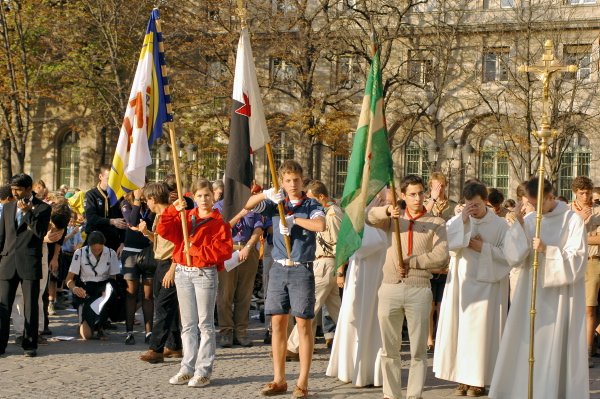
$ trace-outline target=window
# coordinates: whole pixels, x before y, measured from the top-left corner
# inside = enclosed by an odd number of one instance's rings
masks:
[[[227,68],[226,64],[222,61],[218,59],[214,58],[207,58],[207,70],[206,74],[207,84],[212,87],[221,86],[221,82],[225,77],[227,72]]]
[[[205,178],[212,181],[222,179],[224,174],[224,164],[226,159],[217,148],[211,148],[201,152],[200,158],[201,164],[201,175]]]
[[[420,84],[424,84],[432,82],[433,72],[433,66],[432,57],[429,51],[425,50],[409,50],[408,63],[408,79],[411,83]]]
[[[361,71],[359,66],[357,57],[345,55],[337,57],[335,76],[336,80],[333,89],[350,89],[354,87],[354,85],[360,82]]]
[[[558,191],[558,195],[561,195],[570,200],[574,199],[572,194],[571,185],[574,177],[582,175],[585,176],[590,176],[591,152],[591,148],[588,140],[584,135],[576,134],[561,156],[559,172]]]
[[[58,186],[65,184],[70,188],[74,188],[79,186],[79,164],[80,158],[79,137],[75,132],[69,131],[63,137],[59,145],[59,167]]]
[[[333,189],[331,194],[335,198],[341,199],[346,181],[347,176],[348,172],[348,165],[349,159],[347,155],[334,155],[333,163],[334,162],[333,168],[332,185]]]
[[[289,159],[294,159],[294,149],[292,145],[288,143],[288,141],[286,138],[286,133],[282,132],[278,143],[272,145],[272,149],[275,167],[277,170],[282,162]],[[265,188],[270,187],[272,183],[271,174],[267,158],[265,153],[265,160],[266,164],[265,173]]]
[[[293,82],[296,78],[296,67],[288,63],[280,58],[270,58],[270,79],[272,84],[289,84]]]
[[[151,154],[152,158],[152,164],[147,167],[146,171],[146,175],[149,181],[160,182],[158,181],[163,181],[167,174],[166,165],[167,161],[163,161],[164,164],[161,166],[159,147],[158,143],[155,142],[150,149]]]
[[[592,70],[591,53],[592,52],[591,45],[570,45],[564,47],[564,62],[568,65],[577,65],[578,69],[577,72],[570,72],[563,75],[565,79],[570,80],[588,81],[590,78]]]
[[[500,0],[500,4],[501,8],[514,8],[515,6],[515,0]]]
[[[483,147],[480,154],[480,180],[489,187],[497,188],[500,191],[506,196],[508,195],[509,183],[509,165],[507,152],[486,142]]]
[[[484,51],[483,60],[483,82],[504,81],[508,81],[508,72],[509,52],[509,48],[500,48],[498,49],[488,49]]]
[[[573,5],[594,4],[598,3],[597,2],[597,0],[570,0],[570,4]]]
[[[427,181],[429,177],[428,152],[427,147],[424,143],[424,140],[420,137],[414,137],[405,147],[405,161],[404,163],[405,175],[414,174],[422,177],[424,181]]]

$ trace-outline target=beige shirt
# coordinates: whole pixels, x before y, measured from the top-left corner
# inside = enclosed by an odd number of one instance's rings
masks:
[[[160,260],[171,260],[174,249],[174,244],[170,241],[165,239],[159,235],[155,233],[154,236],[154,241],[153,246],[155,259]],[[152,231],[155,232],[156,227],[159,223],[160,215],[156,215],[152,228]]]
[[[391,237],[391,244],[387,249],[385,262],[383,268],[383,283],[396,284],[402,282],[411,286],[429,288],[430,284],[431,274],[429,270],[443,267],[448,263],[449,257],[445,221],[441,218],[427,214],[415,221],[413,228],[413,235],[412,256],[407,256],[408,242],[409,219],[400,218],[400,238],[402,246],[402,256],[409,261],[409,269],[407,277],[401,278],[398,274],[395,266],[399,264],[396,236],[393,232],[393,225],[390,218],[387,214],[387,206],[372,208],[367,215],[367,223],[383,230]]]
[[[326,226],[325,231],[317,233],[317,245],[315,254],[317,258],[322,257],[335,257],[336,251],[336,246],[341,223],[343,216],[343,211],[338,205],[332,204],[327,209],[325,219]]]
[[[600,234],[600,206],[596,205],[592,205],[592,213],[589,219],[585,221],[586,229],[588,236],[596,235]],[[588,245],[588,257],[594,256],[598,256],[599,252],[599,245]],[[575,201],[573,201],[569,204],[569,208],[574,212],[577,212],[575,205]]]

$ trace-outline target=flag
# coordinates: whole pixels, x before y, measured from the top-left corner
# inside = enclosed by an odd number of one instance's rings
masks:
[[[108,190],[110,205],[114,205],[126,193],[144,186],[147,166],[151,165],[152,161],[150,150],[151,144],[162,136],[163,123],[172,121],[168,83],[164,56],[163,41],[160,25],[159,10],[154,9],[149,20],[124,118],[109,175]]]
[[[383,109],[383,89],[379,58],[380,53],[378,49],[373,57],[368,76],[358,125],[353,144],[346,180],[342,197],[341,204],[345,211],[340,228],[336,250],[336,266],[344,264],[357,249],[361,247],[365,220],[365,209],[378,192],[391,182],[393,175],[393,166],[391,154],[388,142],[387,131]]]
[[[244,27],[241,31],[237,52],[235,70],[228,151],[224,180],[223,212],[225,220],[229,220],[242,209],[249,197],[254,175],[252,154],[270,141],[267,129],[266,122],[255,69],[252,51],[250,44],[248,30]]]

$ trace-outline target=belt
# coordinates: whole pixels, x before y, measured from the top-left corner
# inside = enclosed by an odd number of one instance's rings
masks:
[[[328,255],[320,255],[322,256],[317,256],[317,259],[327,258],[331,258],[335,259],[335,256],[331,255],[332,256]]]
[[[190,272],[198,272],[199,270],[213,268],[217,266],[213,265],[204,267],[193,267],[181,265],[177,264],[176,269],[176,270]]]
[[[314,261],[302,262],[291,261],[287,259],[278,259],[274,261],[280,264],[285,267],[295,267],[303,265],[312,266]]]
[[[600,260],[600,255],[592,255],[594,256],[590,256],[589,255],[588,260]]]

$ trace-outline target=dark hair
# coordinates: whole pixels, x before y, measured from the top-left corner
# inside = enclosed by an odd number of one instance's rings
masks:
[[[516,203],[515,200],[511,199],[507,199],[504,203],[504,207],[506,208],[511,207],[516,207]]]
[[[307,186],[307,190],[309,190],[316,196],[323,195],[329,198],[329,194],[327,189],[323,182],[322,182],[318,180],[313,180],[309,182]]]
[[[585,176],[578,176],[572,181],[571,188],[573,192],[575,192],[579,190],[593,190],[594,187],[593,182],[589,177]]]
[[[420,184],[423,188],[424,190],[425,186],[423,179],[419,176],[415,175],[406,175],[402,180],[400,185],[400,189],[401,193],[406,194],[406,190],[409,185],[418,185]]]
[[[0,186],[0,200],[5,200],[9,199],[13,197],[12,193],[11,186],[7,184],[7,185]]]
[[[58,203],[53,205],[52,204],[51,220],[55,227],[59,229],[63,229],[67,227],[69,222],[71,218],[71,210],[66,203]]]
[[[143,189],[143,193],[144,197],[152,199],[157,203],[165,205],[169,205],[169,189],[166,183],[156,183],[148,183]]]
[[[533,198],[537,198],[539,181],[539,177],[533,177],[526,183],[525,188],[528,196]],[[544,179],[544,188],[543,192],[544,196],[551,193],[553,190],[552,183],[548,179]]]
[[[504,197],[503,193],[496,188],[490,188],[488,192],[488,202],[493,206],[501,206],[504,201]]]
[[[88,246],[91,246],[96,244],[100,244],[105,245],[106,240],[105,237],[102,232],[98,231],[93,231],[88,235],[87,242]]]
[[[106,171],[110,171],[111,169],[111,165],[105,164],[101,164],[98,169],[98,175],[105,172]]]
[[[168,174],[163,180],[163,182],[166,184],[169,191],[169,192],[176,191],[177,189],[176,181],[176,177],[175,174]]]
[[[197,180],[193,182],[191,191],[194,195],[198,190],[206,188],[212,193],[214,193],[212,183],[208,180],[204,178],[198,178]]]
[[[473,181],[466,184],[463,190],[463,197],[467,200],[471,200],[478,196],[484,201],[488,199],[488,192],[484,183]]]
[[[11,187],[31,188],[33,184],[32,178],[29,175],[22,173],[12,176],[9,183]]]
[[[297,162],[293,160],[285,160],[278,169],[279,177],[283,179],[283,175],[287,173],[293,173],[298,174],[302,176],[303,174],[303,170],[300,164]]]
[[[568,204],[568,201],[566,197],[562,196],[558,196],[557,199],[558,200],[563,202],[567,204]]]

